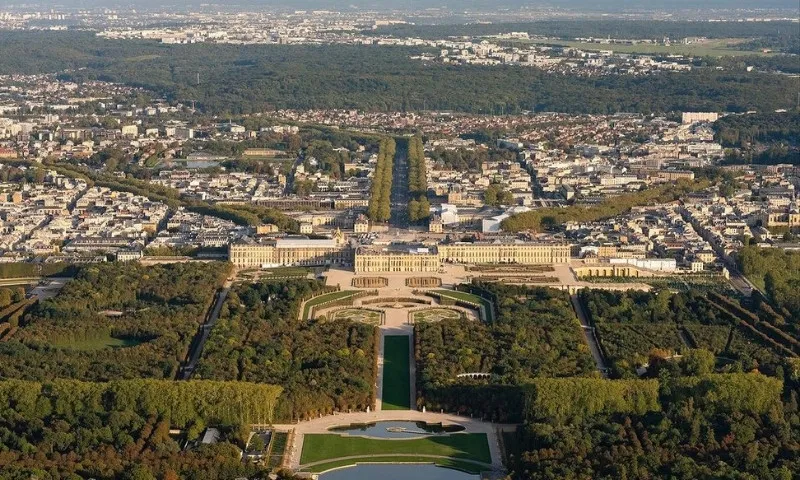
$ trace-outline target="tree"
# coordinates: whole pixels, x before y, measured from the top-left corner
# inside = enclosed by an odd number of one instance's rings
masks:
[[[713,353],[704,349],[693,349],[686,352],[681,359],[682,366],[687,375],[696,376],[701,376],[713,373],[715,364],[715,357]]]

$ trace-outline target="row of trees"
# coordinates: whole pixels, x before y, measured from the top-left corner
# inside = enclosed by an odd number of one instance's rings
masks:
[[[70,380],[55,380],[42,383],[12,380],[0,381],[0,468],[3,478],[24,478],[71,479],[80,478],[153,480],[157,478],[205,480],[266,475],[265,469],[241,462],[238,447],[243,447],[250,429],[248,424],[269,422],[281,391],[280,387],[242,382],[131,380],[93,383]],[[198,439],[208,424],[217,427],[224,433],[219,443],[183,451],[181,441]],[[170,428],[184,429],[182,436],[172,436]]]
[[[621,195],[606,200],[595,206],[573,206],[565,208],[547,208],[513,215],[502,222],[502,227],[505,231],[516,232],[527,230],[539,231],[558,227],[569,221],[583,222],[594,221],[615,216],[624,213],[634,207],[657,203],[671,202],[684,197],[688,194],[708,187],[709,181],[695,181],[679,180],[678,182],[651,188],[638,192]]]
[[[424,148],[422,138],[417,135],[406,140],[407,155],[409,167],[409,192],[414,196],[426,195],[427,190],[427,177]]]
[[[305,280],[291,280],[234,286],[222,308],[219,321],[210,334],[195,372],[195,378],[263,382],[281,385],[284,389],[275,416],[283,421],[310,418],[336,411],[363,410],[373,405],[377,335],[374,326],[341,320],[319,322],[300,320],[299,308],[302,301],[323,291],[324,286],[320,282]]]
[[[114,263],[86,265],[67,283],[56,297],[39,302],[23,317],[19,328],[10,339],[0,343],[0,377],[37,380],[64,378],[95,381],[137,377],[172,378],[176,373],[217,289],[229,274],[230,263],[211,263],[185,263],[145,267],[135,263],[127,264]]]
[[[391,215],[391,196],[394,158],[396,151],[396,145],[394,139],[390,138],[383,138],[380,143],[377,164],[373,176],[370,194],[370,201],[368,207],[368,215],[371,220],[378,222],[384,222],[388,221]]]
[[[265,223],[274,223],[285,231],[294,232],[300,230],[297,222],[278,210],[252,205],[224,204],[213,204],[195,199],[182,198],[180,192],[172,188],[129,177],[122,178],[105,173],[90,170],[84,167],[63,163],[48,165],[63,175],[84,180],[89,184],[144,196],[154,201],[159,201],[173,208],[184,207],[188,210],[200,214],[214,216],[235,222],[240,225],[256,226]]]
[[[427,197],[427,174],[424,149],[422,138],[418,136],[414,136],[409,139],[405,139],[406,144],[409,169],[408,185],[410,194],[413,197],[408,206],[408,215],[410,221],[415,222],[428,219],[430,216],[430,203]]]

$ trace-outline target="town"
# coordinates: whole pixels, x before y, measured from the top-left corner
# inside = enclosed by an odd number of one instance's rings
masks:
[[[660,7],[629,0],[588,7],[577,0],[559,0],[552,5],[468,2],[454,10],[421,0],[403,6],[357,1],[338,12],[325,0],[272,4],[172,6],[141,0],[134,9],[103,0],[42,0],[0,7],[0,480],[342,480],[762,479],[792,479],[800,469],[800,129],[797,9],[782,0],[757,5],[725,0],[726,7]]]

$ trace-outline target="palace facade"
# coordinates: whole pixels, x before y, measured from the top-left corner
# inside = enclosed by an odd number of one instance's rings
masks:
[[[237,268],[258,268],[274,266],[304,266],[342,264],[350,264],[353,260],[353,250],[343,239],[340,231],[333,239],[284,238],[256,240],[249,239],[233,243],[229,246],[229,259]]]
[[[568,264],[570,259],[570,246],[566,244],[529,243],[525,242],[510,243],[476,242],[472,243],[441,244],[436,247],[424,248],[387,248],[361,247],[355,253],[354,265],[356,273],[405,272],[411,273],[420,272],[437,273],[443,263],[484,264],[510,263],[531,265],[546,264]]]
[[[502,243],[488,242],[475,242],[473,243],[459,243],[440,245],[438,249],[440,260],[449,263],[482,264],[512,263],[529,265],[546,264],[568,264],[570,257],[570,248],[569,244],[519,242]]]

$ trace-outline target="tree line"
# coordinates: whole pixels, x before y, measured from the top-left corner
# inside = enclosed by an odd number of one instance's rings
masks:
[[[394,159],[396,148],[395,140],[391,138],[383,138],[380,143],[376,167],[373,175],[367,214],[370,219],[375,222],[384,222],[388,221],[391,215],[391,199],[390,201],[392,187]]]
[[[427,174],[424,149],[422,138],[418,136],[414,136],[409,139],[401,139],[406,149],[409,168],[409,192],[412,198],[408,206],[408,214],[410,221],[415,222],[428,219],[430,216],[430,203],[427,197]]]
[[[557,228],[567,222],[591,222],[619,215],[634,207],[652,204],[666,203],[674,201],[684,197],[688,194],[706,188],[710,183],[706,181],[694,181],[680,180],[673,183],[646,189],[642,191],[620,195],[605,200],[595,206],[571,206],[564,208],[546,208],[513,215],[503,221],[501,225],[505,231],[516,232],[527,230],[539,231]]]

